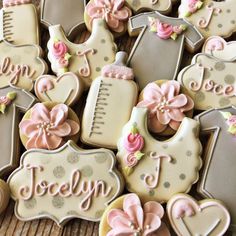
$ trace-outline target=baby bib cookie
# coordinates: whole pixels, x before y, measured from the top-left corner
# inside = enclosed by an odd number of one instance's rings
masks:
[[[123,126],[128,122],[133,108],[136,104],[138,96],[138,88],[135,82],[133,81],[134,77],[132,69],[125,66],[127,59],[127,54],[124,52],[118,52],[116,56],[116,61],[114,64],[105,66],[102,70],[102,75],[93,81],[89,91],[83,115],[82,124],[81,140],[86,143],[95,146],[117,149],[117,142],[121,134]]]
[[[63,103],[69,106],[73,105],[76,101],[77,102],[82,94],[83,90],[83,84],[82,80],[73,73],[69,72],[67,72],[58,77],[50,75],[43,75],[38,78],[35,83],[34,90],[38,98],[41,102],[52,102]]]
[[[164,16],[157,12],[151,12],[149,13],[144,13],[131,17],[129,21],[129,34],[132,36],[138,36],[134,46],[129,57],[128,62],[134,71],[135,77],[140,89],[143,89],[148,83],[160,80],[172,80],[176,78],[182,59],[184,47],[186,47],[192,52],[198,49],[203,42],[203,38],[196,28],[186,21],[182,19],[168,17]],[[168,62],[168,66],[166,66],[166,62]],[[155,62],[155,65],[152,63]]]
[[[216,36],[211,36],[213,37],[209,37],[205,42],[202,49],[202,52],[213,56],[218,58],[222,60],[233,61],[235,61],[236,59],[236,41],[234,41],[226,42],[222,37]]]
[[[71,39],[73,39],[76,34],[77,33],[84,28],[84,9],[86,4],[86,0],[42,0],[41,3],[41,23],[46,27],[50,27],[48,26],[60,24],[64,30],[67,37]]]
[[[234,72],[236,69],[236,62],[224,61],[220,60],[215,57],[205,54],[197,54],[193,59],[191,65],[186,67],[180,72],[178,76],[178,80],[183,87],[187,89],[195,104],[195,109],[200,110],[207,110],[211,108],[219,108],[227,106],[236,104],[236,99],[235,95],[236,89],[235,75]]]
[[[10,190],[8,184],[4,181],[0,179],[0,204],[1,202],[0,207],[0,214],[2,214],[4,212],[8,205],[10,198]]]
[[[235,158],[236,142],[235,136],[236,134],[236,124],[235,120],[236,114],[236,107],[226,107],[228,108],[217,109],[213,109],[203,112],[195,118],[201,123],[201,133],[207,137],[206,151],[204,155],[204,165],[202,174],[198,186],[198,192],[206,198],[214,198],[222,200],[226,205],[230,212],[231,216],[231,227],[232,231],[236,232],[236,202],[235,204],[236,186],[235,180],[236,176],[235,168],[236,162]]]
[[[38,77],[47,72],[48,68],[46,62],[42,58],[42,52],[41,48],[35,45],[31,45],[15,46],[3,40],[0,44],[0,88],[3,88],[9,85],[11,85],[30,91],[33,89],[34,82]]]
[[[181,0],[181,4],[179,8],[179,17],[187,19],[191,23],[198,28],[198,29],[205,38],[212,36],[222,36],[223,38],[227,38],[231,36],[236,30],[236,16],[235,12],[236,2],[233,0],[215,1],[217,0]]]
[[[0,89],[0,128],[2,136],[0,144],[1,155],[0,162],[0,176],[3,177],[15,168],[17,167],[19,161],[20,143],[18,125],[19,125],[20,113],[24,113],[36,102],[36,98],[31,94],[23,90],[9,86]]]
[[[83,150],[77,147],[74,142],[68,141],[65,145],[54,151],[36,150],[27,151],[21,158],[21,162],[20,167],[13,172],[8,179],[11,192],[11,197],[16,201],[15,208],[15,214],[19,220],[27,221],[42,218],[50,218],[59,225],[63,225],[73,218],[79,218],[94,221],[99,221],[107,205],[114,199],[122,193],[123,189],[123,184],[121,176],[115,167],[115,158],[114,153],[106,149],[88,150]],[[101,171],[96,171],[98,169]]]
[[[142,198],[146,200],[154,200],[160,202],[166,202],[170,199],[172,195],[181,192],[188,192],[193,184],[198,181],[198,172],[201,167],[202,163],[200,156],[202,150],[198,135],[199,123],[189,118],[184,118],[176,134],[170,139],[166,141],[156,141],[149,133],[147,127],[147,118],[148,112],[146,108],[139,108],[135,107],[133,110],[130,121],[124,126],[121,138],[118,143],[118,151],[117,156],[121,171],[123,173],[128,191],[136,193]]]
[[[228,211],[224,205],[220,201],[213,199],[207,199],[199,201],[199,202],[190,196],[186,194],[177,194],[172,197],[169,201],[167,205],[167,211],[170,222],[172,227],[179,236],[205,235],[210,236],[215,236],[224,235],[229,227],[230,221],[230,216]]]
[[[70,139],[76,142],[78,141],[78,134],[80,129],[79,120],[75,112],[65,104],[59,104],[51,102],[44,103],[38,103],[31,108],[24,116],[22,120],[19,125],[20,131],[20,137],[23,144],[27,150],[36,148],[39,149],[53,150],[58,148],[64,144],[68,139]]]
[[[69,41],[66,37],[60,25],[52,26],[49,27],[50,39],[48,43],[48,58],[50,61],[52,70],[59,76],[66,72],[74,72],[77,76],[82,78],[86,87],[89,87],[91,83],[94,79],[100,75],[102,67],[106,65],[114,62],[117,48],[112,35],[107,28],[104,20],[100,19],[95,19],[93,23],[93,28],[92,33],[90,37],[87,41],[82,44],[75,44]]]
[[[146,202],[143,206],[137,194],[128,194],[118,198],[109,205],[103,215],[99,227],[99,235],[101,236],[124,235],[128,233],[130,235],[148,235],[169,236],[171,235],[169,231],[164,222],[161,221],[164,215],[164,210],[162,206],[158,202],[152,201]]]
[[[136,107],[143,107],[148,109],[148,128],[150,132],[157,133],[161,135],[171,135],[175,133],[178,129],[184,117],[192,117],[194,104],[192,99],[187,95],[183,93],[183,89],[180,87],[180,83],[176,81],[170,81],[162,80],[154,82],[147,85],[141,93],[139,97],[139,102]]]
[[[117,35],[120,35],[126,32],[127,28],[127,25],[129,18],[132,14],[132,12],[125,4],[126,0],[90,0],[86,6],[84,15],[85,23],[89,31],[92,31],[92,26],[95,19],[101,18],[105,20],[107,25],[109,29]]]
[[[0,39],[3,40],[3,39],[15,45],[19,45],[32,44],[39,45],[40,38],[39,31],[38,15],[37,10],[35,6],[31,0],[3,0],[3,7],[0,12]]]

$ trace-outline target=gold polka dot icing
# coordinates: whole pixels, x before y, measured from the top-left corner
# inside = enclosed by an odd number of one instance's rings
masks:
[[[115,158],[114,153],[106,149],[88,150],[83,150],[77,147],[73,141],[69,141],[60,148],[54,151],[49,151],[36,149],[27,152],[23,154],[19,168],[14,171],[9,177],[8,182],[11,192],[11,196],[16,202],[15,209],[15,213],[18,219],[25,221],[42,218],[49,218],[53,220],[60,226],[64,224],[73,218],[79,218],[94,221],[99,221],[108,203],[115,199],[123,190],[123,184],[121,176],[115,167]],[[46,162],[41,161],[46,158],[50,160]],[[98,167],[100,171],[95,171]]]

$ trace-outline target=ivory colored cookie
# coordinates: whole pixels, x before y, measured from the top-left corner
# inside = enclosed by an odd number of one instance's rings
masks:
[[[202,163],[200,156],[202,150],[198,135],[199,123],[189,118],[184,118],[176,134],[171,139],[164,141],[157,141],[150,135],[147,129],[147,108],[138,108],[134,107],[130,120],[124,127],[121,137],[118,143],[118,151],[117,156],[121,171],[123,173],[128,191],[136,193],[146,201],[153,200],[160,202],[166,202],[170,199],[172,195],[181,192],[188,192],[193,184],[198,181],[198,172],[201,167]]]
[[[46,62],[41,58],[42,54],[41,48],[35,45],[14,46],[4,41],[3,40],[0,44],[0,88],[3,88],[9,85],[11,85],[30,91],[33,89],[33,85],[35,80],[40,76],[45,73],[47,73],[48,68]]]
[[[233,41],[227,42],[222,38],[218,36],[211,36],[213,37],[209,37],[205,42],[202,49],[202,52],[213,56],[222,60],[233,61],[235,61],[236,59],[236,41]]]
[[[53,150],[58,148],[63,145],[66,141],[70,139],[76,142],[78,141],[78,134],[80,129],[79,120],[75,112],[65,104],[59,104],[51,102],[47,102],[43,103],[38,103],[27,112],[20,123],[20,134],[21,140],[26,149],[33,149],[35,148],[40,149]]]
[[[59,149],[54,151],[36,150],[28,151],[22,155],[20,167],[13,172],[8,179],[11,192],[11,197],[16,201],[15,208],[15,214],[18,219],[26,221],[42,218],[49,218],[53,220],[60,226],[64,224],[73,218],[79,218],[94,221],[99,221],[107,205],[123,191],[123,184],[121,176],[115,167],[115,158],[114,153],[106,149],[90,150],[83,150],[77,147],[74,142],[69,141]]]
[[[64,74],[63,74],[57,78],[57,77],[50,75],[43,75],[38,78],[35,83],[34,89],[37,96],[41,102],[52,102],[63,103],[69,106],[73,105],[76,101],[77,102],[82,94],[83,90],[83,83],[80,78],[75,75],[74,73],[68,72]]]
[[[158,203],[153,201],[147,202],[142,206],[142,204],[139,198],[136,194],[128,194],[118,198],[109,205],[103,215],[99,227],[99,235],[102,236],[121,235],[125,235],[128,231],[130,235],[151,235],[166,236],[170,236],[170,232],[166,226],[161,220],[164,214],[164,210],[162,206]]]
[[[174,229],[178,236],[206,235],[209,236],[217,236],[224,235],[229,227],[230,221],[230,216],[228,211],[225,207],[221,202],[214,199],[206,199],[198,202],[190,196],[185,194],[177,194],[172,197],[169,201],[167,205],[167,211],[170,222],[173,229]]]
[[[87,41],[82,44],[75,44],[70,42],[66,37],[60,25],[52,26],[49,27],[50,39],[48,43],[48,57],[51,63],[52,70],[59,76],[65,72],[74,72],[77,76],[82,78],[86,86],[89,87],[91,83],[94,79],[100,75],[102,67],[113,62],[115,58],[116,50],[117,48],[112,35],[107,28],[104,20],[100,19],[95,19],[93,24],[93,28],[92,33],[90,37]]]
[[[179,17],[187,19],[191,23],[198,28],[199,31],[201,32],[205,39],[211,36],[221,36],[224,38],[230,37],[236,30],[236,16],[235,12],[236,2],[235,0],[226,0],[222,1],[210,0],[181,0],[181,4],[179,8]]]
[[[178,76],[178,80],[188,91],[193,100],[195,105],[195,109],[200,110],[207,110],[211,108],[219,108],[227,106],[236,104],[235,91],[236,93],[236,83],[235,79],[236,77],[234,72],[236,69],[236,62],[223,61],[212,56],[205,54],[197,54],[193,59],[191,65],[186,67],[180,72]]]
[[[41,22],[42,22],[44,26],[48,27],[51,25],[55,25],[60,24],[64,30],[67,37],[72,38],[81,30],[84,28],[84,9],[86,4],[86,0],[42,0],[41,3]]]
[[[180,83],[176,81],[168,81],[164,80],[151,83],[146,86],[142,92],[139,97],[139,102],[136,107],[143,107],[148,109],[148,128],[150,132],[157,133],[163,135],[173,135],[178,129],[184,117],[192,117],[194,104],[192,99],[187,95],[183,93],[183,88],[180,87]]]
[[[102,75],[94,80],[90,88],[83,115],[82,126],[81,140],[86,143],[95,146],[117,149],[117,142],[121,134],[123,126],[128,122],[133,108],[136,104],[138,96],[138,88],[135,82],[133,81],[134,77],[132,69],[125,66],[127,59],[127,54],[123,52],[118,52],[116,56],[116,61],[114,64],[103,67],[102,71]]]
[[[4,212],[8,205],[10,197],[10,190],[8,184],[2,180],[0,180],[0,214],[2,214]]]
[[[0,128],[2,136],[0,144],[1,155],[0,162],[0,176],[3,177],[10,172],[15,168],[16,168],[19,162],[20,143],[18,126],[21,115],[20,113],[25,113],[35,103],[36,99],[33,95],[25,91],[20,89],[8,86],[0,89]]]
[[[39,46],[39,30],[38,15],[37,10],[35,6],[31,0],[3,0],[3,7],[0,11],[0,39],[2,40],[4,39],[9,42],[15,45],[35,44]]]

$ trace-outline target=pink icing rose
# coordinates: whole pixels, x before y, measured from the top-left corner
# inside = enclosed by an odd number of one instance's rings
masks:
[[[129,194],[124,198],[123,205],[123,209],[112,209],[108,212],[107,221],[111,229],[106,236],[115,236],[122,235],[131,236],[135,235],[146,236],[170,236],[170,232],[166,226],[161,220],[164,214],[164,210],[160,203],[152,201],[145,203],[143,207],[142,206],[139,197],[135,194]]]
[[[67,106],[63,104],[59,104],[55,106],[50,110],[42,103],[37,103],[31,110],[31,118],[21,121],[19,126],[22,134],[26,136],[28,140],[26,144],[26,148],[29,149],[35,148],[53,150],[61,146],[64,142],[63,138],[67,137],[72,136],[78,133],[80,128],[78,123],[72,120],[68,119],[68,114],[69,110]]]
[[[65,56],[66,53],[68,53],[68,49],[67,45],[63,42],[59,41],[60,42],[55,42],[53,45],[53,51],[52,49],[53,56],[57,59],[59,59]]]
[[[67,68],[69,65],[69,60],[66,59],[62,57],[63,58],[61,58],[58,60],[58,64],[60,68]]]
[[[157,27],[157,34],[160,38],[165,39],[169,39],[173,33],[173,26],[171,25],[166,23],[158,22]]]
[[[136,158],[134,153],[131,153],[127,155],[125,159],[125,162],[127,166],[131,168],[137,165],[138,163],[138,159]]]
[[[139,134],[138,133],[134,134],[130,133],[126,138],[124,141],[124,146],[127,151],[131,153],[132,153],[142,150],[142,149],[144,146],[144,141],[143,137]]]
[[[228,125],[235,125],[236,127],[236,115],[232,115],[227,121]]]
[[[196,4],[200,1],[198,0],[188,0],[188,7],[190,12],[193,13],[197,11],[197,7]]]
[[[6,106],[11,104],[12,101],[6,96],[2,96],[1,98],[0,96],[0,104],[2,104],[6,105]]]

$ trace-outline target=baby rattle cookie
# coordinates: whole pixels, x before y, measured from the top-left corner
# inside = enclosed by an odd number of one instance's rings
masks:
[[[149,131],[153,133],[157,133],[161,135],[173,135],[178,129],[184,117],[192,117],[194,104],[192,99],[188,95],[184,94],[179,82],[172,80],[174,81],[159,80],[161,81],[154,82],[147,85],[142,92],[139,97],[139,102],[136,107],[144,107],[148,109],[148,127]]]
[[[28,151],[22,155],[19,168],[14,171],[8,179],[11,192],[11,197],[16,201],[15,208],[15,214],[18,219],[26,221],[42,218],[49,218],[55,221],[58,225],[62,226],[73,218],[79,218],[94,221],[99,221],[107,205],[123,192],[123,182],[120,174],[115,167],[115,158],[114,153],[106,149],[84,150],[78,148],[74,142],[68,141],[65,145],[54,151],[39,150],[37,149]]]
[[[212,56],[205,54],[197,54],[192,60],[192,64],[188,66],[181,71],[178,76],[178,80],[181,84],[187,90],[194,101],[195,109],[200,110],[207,110],[213,108],[219,108],[227,106],[236,104],[236,99],[235,95],[236,89],[236,84],[234,71],[236,70],[236,62],[224,61]]]
[[[235,10],[236,4],[235,0],[226,0],[222,1],[210,0],[181,0],[181,4],[179,8],[179,17],[186,19],[195,26],[196,26],[201,33],[205,38],[212,36],[222,36],[223,38],[227,38],[231,36],[236,30],[236,17]]]
[[[82,94],[83,90],[83,84],[82,80],[73,73],[69,72],[67,72],[58,77],[50,75],[43,75],[38,78],[35,83],[34,90],[38,98],[41,102],[52,102],[63,103],[69,106],[73,105],[76,101],[77,102]]]
[[[0,204],[1,202],[0,207],[0,214],[2,214],[6,209],[8,205],[10,198],[10,190],[8,184],[4,181],[0,179]]]
[[[78,32],[84,28],[84,9],[86,4],[86,0],[42,0],[41,3],[41,22],[44,26],[48,28],[49,26],[54,25],[60,24],[64,30],[67,37],[71,39],[75,37]]]
[[[226,42],[222,37],[216,36],[211,36],[213,37],[209,37],[205,42],[202,49],[202,52],[213,56],[222,60],[233,61],[235,61],[236,59],[236,41],[234,41]]]
[[[121,137],[118,143],[118,150],[117,157],[122,173],[123,173],[128,191],[136,193],[146,201],[153,200],[160,202],[166,202],[170,199],[172,195],[181,192],[188,192],[193,184],[197,182],[198,178],[198,173],[202,164],[201,157],[200,157],[202,149],[198,136],[199,123],[189,118],[184,118],[176,134],[171,139],[164,141],[156,141],[149,133],[147,127],[147,122],[148,110],[145,108],[140,108],[134,107],[130,120],[124,127]]]
[[[53,150],[58,148],[64,144],[68,139],[70,139],[76,142],[78,141],[78,134],[80,129],[79,120],[75,112],[65,104],[59,104],[51,102],[47,102],[43,103],[38,103],[31,108],[24,116],[22,120],[19,125],[20,131],[20,137],[23,144],[27,150],[36,148],[41,149]]]
[[[60,25],[52,26],[49,27],[50,39],[48,43],[48,57],[51,63],[52,70],[59,76],[66,72],[72,72],[83,79],[85,86],[88,88],[94,79],[100,75],[102,67],[106,65],[114,62],[117,48],[112,35],[106,27],[106,22],[102,19],[95,19],[93,22],[93,28],[92,33],[89,39],[85,42],[81,44],[75,44],[69,41],[66,37]]]
[[[164,215],[164,210],[161,204],[157,202],[153,201],[146,202],[143,206],[137,194],[128,194],[120,197],[111,203],[107,208],[102,217],[99,227],[99,235],[101,236],[124,235],[128,233],[131,235],[148,235],[169,236],[171,235],[168,229],[162,219]]]
[[[3,39],[15,45],[19,45],[32,44],[39,45],[40,38],[39,31],[38,15],[37,10],[35,6],[31,0],[3,0],[3,7],[0,12],[0,17],[1,21],[0,26],[0,39],[3,40]]]
[[[203,42],[203,38],[196,28],[186,21],[182,19],[168,17],[164,16],[157,12],[151,12],[149,13],[144,13],[131,17],[129,21],[129,34],[132,36],[138,36],[138,37],[129,57],[128,62],[134,71],[135,77],[140,89],[143,89],[148,83],[160,80],[172,80],[176,78],[182,59],[183,52],[185,46],[192,52],[198,49]],[[166,62],[168,62],[168,66],[166,66]]]
[[[82,124],[81,140],[85,143],[95,146],[117,149],[117,142],[121,134],[122,128],[129,120],[133,108],[136,104],[138,96],[138,88],[136,84],[133,80],[134,76],[132,69],[125,66],[127,59],[127,54],[124,52],[118,52],[116,56],[116,61],[114,64],[103,67],[101,76],[97,78],[92,82],[87,99],[83,115]]]
[[[185,236],[200,235],[215,236],[224,235],[229,227],[230,221],[230,215],[223,203],[217,200],[213,199],[207,199],[198,201],[186,194],[177,194],[172,197],[168,202],[167,207],[167,211],[170,222],[172,227],[178,236]]]

